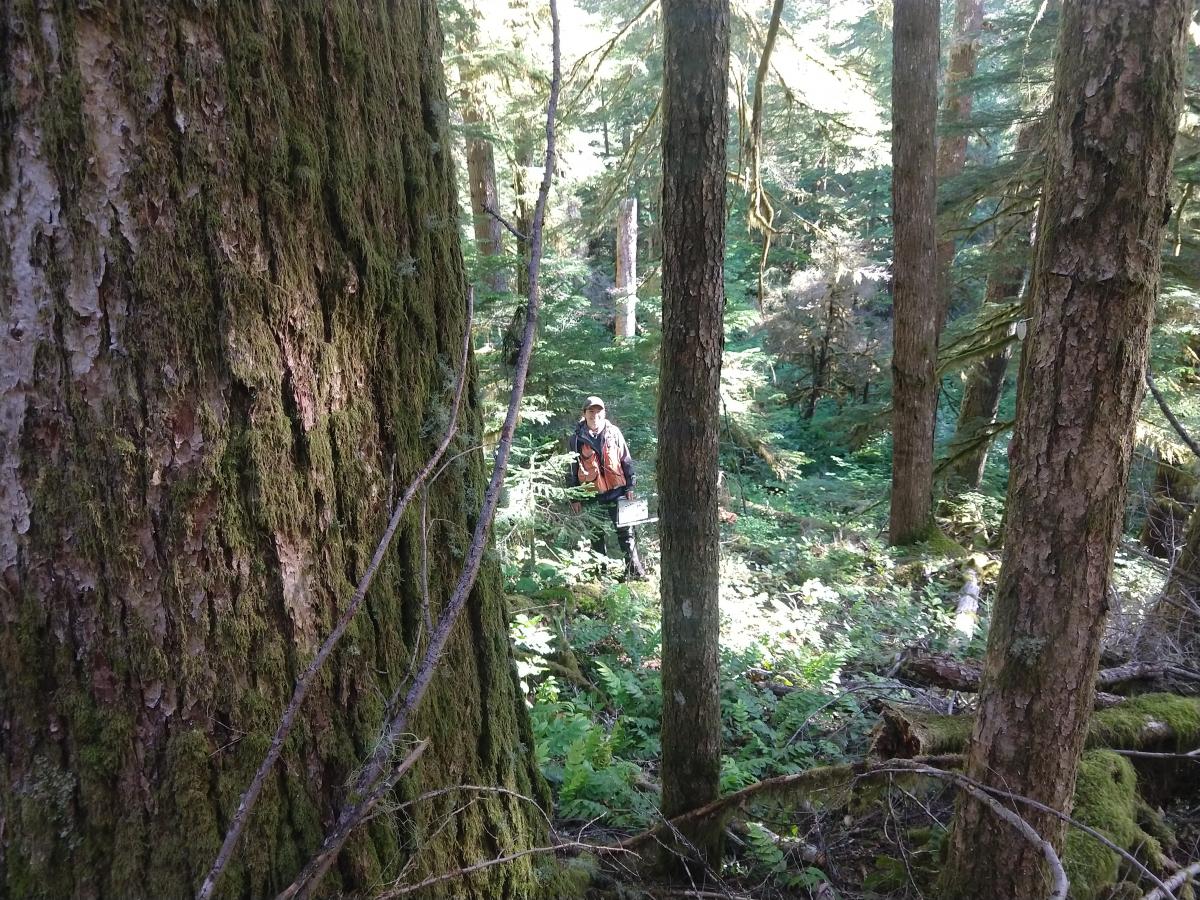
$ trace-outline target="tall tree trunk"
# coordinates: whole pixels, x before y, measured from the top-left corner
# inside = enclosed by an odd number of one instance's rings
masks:
[[[978,441],[979,434],[995,422],[1012,351],[1011,344],[977,362],[969,370],[952,446]],[[1020,296],[1029,266],[1031,230],[1033,213],[1031,208],[1003,217],[998,224],[1000,234],[991,246],[990,257],[1000,262],[989,271],[985,291],[985,304],[1007,303]],[[958,458],[948,472],[947,481],[951,488],[978,489],[982,482],[990,441],[981,442]],[[1032,123],[1021,129],[1016,142],[1016,152],[1023,153],[1030,151],[1043,130],[1040,123]],[[1000,201],[1013,204],[1029,186],[1019,184]]]
[[[723,340],[726,139],[730,13],[728,0],[664,0],[663,167],[663,331],[658,418],[660,445],[670,450],[658,456],[662,548],[663,720],[663,813],[669,817],[714,800],[719,788],[721,733],[718,685],[719,612],[718,607],[719,553],[718,496],[719,393]],[[689,835],[701,855],[712,864],[720,864],[720,827]]]
[[[1136,416],[1141,397],[1151,315],[1160,275],[1160,246],[1181,96],[1188,0],[1131,3],[1124,0],[1068,0],[1064,3],[1051,116],[1051,149],[1039,218],[1029,335],[1023,354],[1007,507],[1007,533],[967,771],[972,778],[1036,800],[1068,813],[1091,705],[1114,553],[1121,525]],[[1048,893],[1043,853],[977,801],[964,796],[959,803],[945,876],[948,897],[1039,898]],[[1026,807],[1020,812],[1051,845],[1061,849],[1066,826],[1056,816]]]
[[[637,198],[627,198],[618,203],[616,253],[616,283],[614,289],[616,313],[615,335],[618,339],[636,336],[637,244]]]
[[[508,275],[494,260],[489,263],[489,259],[503,255],[503,228],[499,220],[488,211],[499,212],[499,208],[494,154],[491,142],[480,137],[467,137],[467,166],[476,246],[486,272],[486,283],[491,290],[499,293],[507,292],[509,285]],[[482,117],[475,103],[469,103],[464,112],[464,123],[477,126],[482,122]]]
[[[939,40],[939,5],[937,0],[908,0],[893,5],[892,177],[894,251],[893,256],[893,472],[889,537],[892,544],[908,544],[927,537],[932,512],[933,444],[938,392],[935,370],[940,313],[937,297],[928,290],[935,281],[935,134]]]
[[[0,894],[17,897],[183,897],[193,895],[263,754],[299,672],[346,602],[384,527],[389,507],[437,439],[427,433],[448,400],[440,358],[456,358],[466,320],[452,158],[433,149],[449,146],[436,4],[431,0],[394,5],[329,0],[321,4],[8,4],[0,9],[0,75],[6,87],[0,119],[0,816]],[[316,845],[351,773],[376,742],[386,699],[403,681],[421,632],[420,531],[412,512],[367,599],[308,701],[221,885],[223,896],[270,896],[288,883]],[[501,784],[546,798],[529,755],[530,731],[514,679],[498,577],[493,569],[476,590],[472,613],[413,729],[432,746],[405,786],[413,793],[459,783]],[[355,894],[390,878],[418,846],[414,870],[443,870],[491,856],[500,833],[507,849],[539,839],[539,817],[524,803],[461,804],[452,794],[409,808],[410,818],[378,817],[343,852],[332,886]],[[429,519],[449,521],[431,535],[428,578],[435,609],[457,577],[456,535],[469,526],[482,484],[482,458],[473,453],[430,488]],[[456,897],[532,895],[533,866],[522,865],[456,886]],[[457,443],[477,444],[477,412]]]
[[[983,20],[983,0],[955,0],[954,35],[946,71],[944,100],[941,117],[942,135],[938,143],[936,166],[937,183],[941,186],[961,174],[965,166],[967,146],[965,124],[970,118],[973,102],[973,90],[965,84],[975,75],[979,39]],[[955,250],[955,240],[949,233],[948,225],[961,223],[943,221],[940,225],[936,252],[937,270],[937,290],[940,307],[939,316],[943,322],[950,308],[953,283],[952,266]]]

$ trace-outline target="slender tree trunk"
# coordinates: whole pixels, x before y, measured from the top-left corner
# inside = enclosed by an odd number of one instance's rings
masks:
[[[837,312],[837,296],[834,284],[831,280],[827,303],[825,328],[813,364],[813,386],[804,413],[805,420],[812,420],[821,396],[826,386],[828,378],[830,350]]]
[[[927,537],[932,513],[933,447],[938,391],[935,369],[940,314],[937,298],[928,288],[935,283],[935,132],[937,89],[936,78],[939,50],[939,6],[937,0],[908,0],[894,4],[892,112],[893,208],[894,251],[893,256],[893,472],[889,537],[893,544],[908,544]]]
[[[490,141],[476,137],[468,137],[467,142],[467,164],[475,242],[482,262],[486,269],[486,282],[489,288],[496,292],[507,292],[509,285],[508,274],[494,261],[488,263],[489,259],[503,255],[503,228],[499,220],[488,211],[499,212],[496,172],[493,149]],[[479,125],[483,120],[476,105],[470,102],[464,112],[464,120],[467,125]]]
[[[465,326],[464,282],[450,154],[442,68],[442,41],[433,0],[394,5],[329,0],[315,9],[305,4],[4,4],[0,15],[0,503],[0,895],[14,897],[191,897],[291,695],[295,678],[348,599],[382,532],[391,503],[431,450],[448,394],[441,358],[456,359]],[[224,897],[270,897],[287,884],[316,845],[349,777],[376,742],[386,699],[402,682],[421,639],[420,531],[415,511],[404,523],[365,603],[311,694],[220,886]],[[432,747],[404,784],[413,794],[454,783],[500,784],[547,799],[529,754],[514,749],[533,740],[514,679],[498,576],[493,568],[475,590],[472,612],[413,727]],[[414,870],[450,869],[494,854],[493,833],[519,847],[545,829],[528,803],[461,804],[454,794],[375,821],[346,845],[330,888],[357,895],[393,877],[418,846]],[[458,575],[457,534],[468,529],[482,486],[482,458],[471,454],[429,488],[431,534],[428,577],[435,613]],[[532,863],[456,885],[455,897],[531,896],[536,889]],[[468,416],[458,449],[477,444],[478,414]]]
[[[661,446],[670,449],[658,457],[662,547],[663,721],[663,813],[670,817],[712,801],[718,794],[720,766],[720,712],[718,686],[719,578],[718,477],[719,395],[723,339],[726,140],[730,13],[728,0],[664,0],[663,171],[663,332],[658,419]],[[689,836],[703,859],[719,866],[722,831],[717,826]]]
[[[1182,88],[1188,1],[1068,0],[1064,3],[1051,116],[1048,174],[1039,215],[1029,334],[1023,354],[1007,507],[1007,534],[967,771],[970,776],[1068,813],[1089,715],[1107,604],[1111,566],[1122,520],[1136,416],[1142,391],[1150,322],[1160,274],[1160,250]],[[977,801],[960,799],[945,875],[946,897],[1035,900],[1048,892],[1042,853]],[[1021,814],[1053,846],[1061,849],[1066,826],[1055,816],[1026,807]]]
[[[1184,541],[1190,515],[1195,505],[1193,494],[1196,488],[1196,477],[1188,462],[1174,462],[1159,455],[1156,465],[1153,484],[1146,505],[1146,514],[1140,538],[1147,551],[1153,555],[1163,559],[1174,560]]]
[[[1020,296],[1030,264],[1030,244],[1033,213],[1031,208],[1002,218],[999,224],[1000,234],[991,246],[990,256],[997,262],[988,274],[984,304],[1007,303]],[[1012,349],[1009,344],[1004,349],[977,362],[969,370],[952,446],[976,440],[981,431],[994,424],[998,412]],[[946,478],[950,488],[978,489],[982,482],[990,440],[963,454],[951,467]],[[1016,148],[1017,153],[1028,153],[1043,130],[1041,123],[1030,123],[1018,133]],[[1002,203],[1020,202],[1019,197],[1029,186],[1019,184],[1002,199]]]
[[[531,143],[524,141],[517,150],[513,176],[513,184],[515,196],[515,217],[514,226],[521,236],[516,242],[517,256],[517,271],[516,284],[518,297],[526,297],[528,292],[529,234],[532,222],[533,206],[529,199],[529,189],[526,179],[526,173],[533,163],[533,148]],[[502,351],[506,364],[511,368],[515,365],[525,326],[526,302],[518,300],[514,306],[502,340]]]
[[[614,289],[616,312],[615,334],[618,339],[634,337],[636,333],[637,269],[637,198],[627,198],[618,203],[616,254],[616,283]]]
[[[1166,585],[1149,618],[1148,627],[1142,641],[1144,645],[1152,650],[1165,639],[1170,647],[1187,649],[1194,652],[1200,645],[1200,507],[1196,507],[1189,518],[1183,544],[1172,568]]]
[[[961,174],[965,166],[967,147],[965,124],[970,118],[973,101],[973,90],[964,84],[975,75],[979,39],[983,20],[983,0],[955,0],[954,35],[946,71],[944,102],[941,115],[942,135],[938,143],[936,167],[937,181],[940,187]],[[949,310],[953,285],[952,266],[955,253],[955,240],[948,232],[948,226],[961,224],[942,221],[936,250],[937,270],[937,291],[940,305],[939,320],[944,321]]]

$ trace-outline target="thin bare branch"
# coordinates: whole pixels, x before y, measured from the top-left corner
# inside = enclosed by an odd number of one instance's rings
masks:
[[[531,856],[550,853],[596,851],[610,851],[614,848],[574,841],[546,846],[531,848],[488,860],[450,872],[429,877],[418,883],[396,887],[376,895],[376,900],[388,900],[392,898],[409,895],[441,883],[458,879],[483,870]]]
[[[1152,371],[1147,367],[1145,377],[1146,382],[1156,402],[1172,427],[1196,457],[1200,458],[1200,446],[1187,432],[1167,404],[1164,397],[1158,389],[1154,380]]]
[[[264,784],[280,755],[285,741],[294,725],[296,717],[318,672],[340,640],[361,605],[390,545],[391,541],[412,498],[440,461],[455,436],[463,391],[467,376],[474,308],[474,290],[468,287],[466,317],[459,365],[448,425],[440,443],[410,484],[396,505],[371,559],[359,582],[351,599],[332,630],[299,678],[264,758],[251,783],[243,794],[216,858],[197,894],[197,900],[209,900],[236,846]]]
[[[496,210],[490,206],[485,204],[483,207],[484,211],[493,218],[519,241],[524,242],[527,240],[527,236],[520,231]]]

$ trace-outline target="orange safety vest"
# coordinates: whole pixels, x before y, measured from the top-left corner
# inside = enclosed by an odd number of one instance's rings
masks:
[[[597,454],[591,445],[580,437],[579,444],[578,473],[580,483],[602,494],[627,484],[621,465],[619,449],[608,440],[607,429],[601,433],[601,453]]]

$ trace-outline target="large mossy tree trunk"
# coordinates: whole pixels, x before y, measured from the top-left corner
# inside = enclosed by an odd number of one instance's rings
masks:
[[[1159,281],[1161,237],[1181,95],[1188,3],[1184,0],[1132,3],[1121,0],[1069,0],[1064,4],[1050,123],[1047,175],[1038,223],[1029,333],[1023,353],[1007,506],[1007,533],[967,770],[971,777],[1068,813],[1091,706],[1114,553],[1122,521],[1137,410],[1141,398],[1151,316]],[[963,796],[958,807],[945,874],[946,897],[1035,900],[1049,891],[1042,851],[975,800]],[[1027,808],[1021,814],[1053,847],[1061,848],[1066,825],[1053,814]]]
[[[893,273],[893,468],[889,538],[894,546],[912,543],[927,538],[932,516],[933,488],[933,446],[938,394],[935,368],[941,312],[935,286],[936,204],[935,158],[937,101],[937,70],[940,44],[938,0],[907,0],[893,5],[892,151]]]
[[[199,885],[303,667],[362,574],[394,501],[436,443],[444,423],[467,308],[434,0],[397,5],[330,1],[260,5],[11,3],[0,11],[0,487],[0,894],[11,897],[189,897]],[[362,609],[318,682],[220,886],[222,896],[268,896],[289,883],[328,825],[349,776],[375,744],[386,701],[406,677],[422,626],[418,517],[410,513]],[[546,799],[527,751],[532,741],[514,675],[497,572],[487,569],[414,730],[432,744],[403,791],[462,784],[498,785]],[[542,839],[538,813],[516,799],[477,801],[440,826],[460,801],[452,794],[373,821],[346,847],[328,885],[350,891],[383,883],[411,858],[410,874],[443,871]],[[483,459],[465,454],[430,488],[429,582],[434,608],[450,591],[481,494]],[[533,893],[532,866],[521,863],[454,887],[454,896],[523,896]],[[478,444],[479,409],[470,408],[460,447]]]
[[[663,167],[663,330],[658,418],[660,446],[671,449],[658,455],[662,559],[663,718],[662,811],[668,818],[713,801],[719,790],[721,731],[718,676],[719,634],[718,448],[724,300],[723,277],[726,198],[727,91],[730,31],[729,0],[664,0]],[[722,829],[710,827],[689,836],[700,856],[719,866]]]

